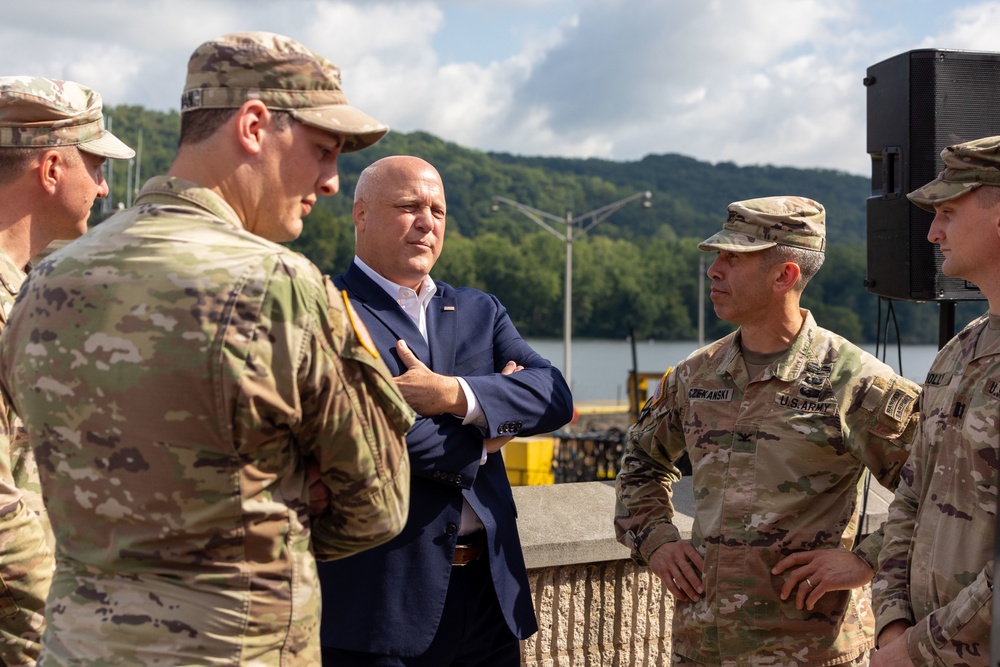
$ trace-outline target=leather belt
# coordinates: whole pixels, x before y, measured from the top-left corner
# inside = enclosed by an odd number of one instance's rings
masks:
[[[481,531],[466,538],[460,535],[459,542],[456,546],[453,559],[453,566],[464,566],[478,560],[486,555],[487,545],[485,531]]]

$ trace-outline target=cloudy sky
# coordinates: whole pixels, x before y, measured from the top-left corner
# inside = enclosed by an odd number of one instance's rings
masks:
[[[861,82],[869,65],[914,48],[1000,50],[1000,0],[545,0],[33,0],[5,4],[0,30],[0,61],[5,74],[33,74],[74,80],[97,88],[110,104],[137,104],[160,110],[177,109],[187,57],[200,42],[230,31],[265,30],[291,35],[341,66],[349,101],[401,131],[423,130],[471,148],[520,154],[637,160],[650,153],[680,153],[707,161],[831,168],[864,175],[870,172],[865,147],[865,90]]]

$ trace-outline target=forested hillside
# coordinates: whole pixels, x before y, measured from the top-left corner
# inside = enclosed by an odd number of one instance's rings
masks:
[[[391,133],[372,149],[341,157],[341,194],[321,201],[306,221],[304,234],[291,246],[309,257],[325,272],[336,274],[344,270],[353,255],[353,229],[350,217],[351,198],[358,174],[368,163],[390,154],[412,154],[428,160],[441,171],[448,202],[447,246],[433,276],[455,285],[471,285],[496,294],[504,303],[523,336],[559,338],[562,334],[565,244],[509,205],[492,212],[492,196],[500,195],[563,218],[569,212],[577,216],[646,189],[652,192],[651,208],[632,202],[574,242],[573,302],[574,338],[623,338],[633,326],[638,337],[688,341],[696,337],[699,255],[696,244],[721,226],[729,201],[757,196],[796,194],[822,201],[828,212],[828,248],[826,264],[805,292],[804,302],[821,324],[859,342],[876,340],[878,299],[865,291],[865,201],[870,189],[866,178],[833,171],[707,163],[679,155],[650,155],[636,162],[525,157],[474,151],[421,132]],[[141,130],[141,180],[165,171],[174,157],[179,127],[179,114],[149,111],[132,105],[108,109],[115,134],[137,149]],[[938,313],[936,305],[895,302],[902,342],[936,342]],[[111,209],[129,202],[136,186],[121,163],[113,173],[113,202],[95,207],[95,224]],[[707,299],[706,335],[712,339],[731,329],[715,318]],[[959,304],[958,320],[963,323],[986,308],[983,302]]]

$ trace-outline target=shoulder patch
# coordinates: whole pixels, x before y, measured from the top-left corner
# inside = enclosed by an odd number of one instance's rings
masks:
[[[867,411],[871,416],[869,431],[876,435],[887,438],[902,438],[908,441],[912,438],[912,431],[916,423],[919,387],[901,377],[885,378],[877,375],[868,389],[861,406],[862,410]]]
[[[353,329],[358,340],[365,349],[376,359],[380,358],[378,351],[367,329],[354,308],[348,296],[346,290],[340,292]]]
[[[668,378],[674,367],[668,367],[655,389],[653,394],[648,401],[648,406],[651,408],[657,405],[662,400],[665,395],[665,388]]]
[[[886,402],[885,400],[884,414],[894,421],[901,422],[905,421],[908,417],[917,399],[917,396],[897,385],[889,393]]]

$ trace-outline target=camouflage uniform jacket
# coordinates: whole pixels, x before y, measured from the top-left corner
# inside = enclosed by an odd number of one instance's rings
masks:
[[[159,177],[146,184],[133,209],[122,212],[40,263],[27,278],[0,346],[0,382],[22,415],[39,467],[57,543],[56,570],[48,600],[42,664],[181,665],[319,665],[319,591],[314,557],[338,558],[388,540],[402,530],[408,509],[409,471],[404,435],[414,418],[385,367],[366,346],[364,325],[353,325],[346,301],[306,258],[247,232],[231,207],[215,193],[179,179]],[[307,464],[313,461],[332,496],[328,511],[309,518]]]
[[[1000,450],[1000,350],[995,346],[975,354],[979,337],[988,325],[988,316],[969,324],[939,352],[926,377],[920,401],[921,417],[913,446],[913,456],[904,468],[884,529],[885,541],[873,589],[878,631],[893,621],[903,619],[916,626],[905,635],[910,660],[917,665],[989,665],[998,456]]]
[[[44,513],[39,479],[33,456],[24,433],[22,421],[5,403],[3,407],[7,420],[4,426],[4,437],[8,438],[7,449],[10,465],[8,477],[6,469],[0,470],[0,480],[12,479],[16,492],[10,493],[1,487],[4,482],[0,481],[0,511],[16,502],[15,494],[35,513]],[[5,327],[19,291],[26,277],[25,273],[4,253],[0,250],[0,332]]]
[[[843,338],[818,327],[809,313],[791,349],[751,383],[742,360],[737,332],[696,352],[668,373],[630,431],[617,486],[616,533],[642,565],[659,546],[682,538],[673,521],[670,484],[681,477],[674,463],[685,450],[691,459],[696,506],[691,541],[705,561],[703,597],[697,603],[678,602],[674,610],[673,647],[678,654],[709,665],[834,665],[851,660],[874,645],[871,607],[862,589],[825,594],[812,611],[796,611],[794,599],[779,600],[785,577],[770,574],[776,562],[795,551],[852,546],[858,523],[859,482],[866,466],[883,485],[894,488],[907,453],[918,387]],[[866,543],[856,552],[873,566],[878,544]]]
[[[44,513],[38,472],[20,420],[7,402],[0,397],[0,527],[0,665],[33,665],[39,656],[41,635],[44,629],[44,602],[48,592],[54,564],[50,533]],[[24,272],[4,253],[0,250],[0,331],[5,327],[17,294],[25,278]]]

